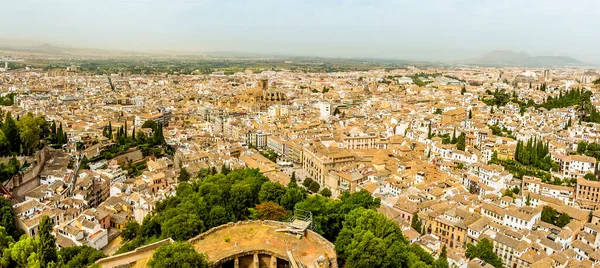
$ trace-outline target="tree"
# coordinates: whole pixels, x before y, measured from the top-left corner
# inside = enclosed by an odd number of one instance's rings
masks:
[[[422,234],[423,234],[422,229],[422,223],[418,216],[419,215],[415,212],[412,217],[411,223],[411,227],[417,231],[418,232]]]
[[[143,221],[143,223],[140,229],[141,236],[148,237],[160,236],[162,232],[162,228],[159,222],[149,216],[146,216]]]
[[[57,131],[57,127],[55,121],[53,120],[51,125],[50,128],[50,133],[54,136],[56,135]]]
[[[201,179],[202,179],[208,176],[209,175],[210,175],[211,170],[207,168],[201,168],[196,175],[196,178]]]
[[[302,185],[307,188],[311,185],[312,181],[313,182],[315,181],[311,178],[307,178],[303,181]]]
[[[555,224],[557,226],[562,228],[563,227],[570,223],[571,219],[569,215],[565,213],[563,213],[556,219]]]
[[[470,109],[468,114],[468,118],[471,119],[472,119],[472,110]]]
[[[456,145],[458,150],[465,151],[465,134],[463,133],[461,133],[457,139]]]
[[[493,151],[491,158],[491,161],[496,161],[498,160],[498,156],[497,151]]]
[[[437,260],[434,263],[434,267],[437,268],[448,268],[449,266],[449,264],[447,258],[447,250],[446,245],[444,245]]]
[[[295,171],[293,171],[290,179],[292,183],[293,182],[296,182],[297,181]]]
[[[230,170],[229,166],[225,163],[223,163],[221,168],[221,172],[223,175],[227,175],[230,171]]]
[[[8,112],[2,125],[2,131],[6,137],[10,144],[10,152],[19,154],[20,152],[21,141],[18,128],[16,122],[12,117],[10,112]]]
[[[123,133],[122,133],[124,138],[126,139],[127,137],[127,133],[128,129],[127,124],[127,120],[125,120],[123,129]]]
[[[190,180],[191,176],[184,167],[181,167],[179,173],[178,182],[186,182]]]
[[[209,213],[209,223],[211,227],[218,226],[226,223],[229,222],[229,218],[227,214],[227,210],[221,206],[216,206],[212,207]]]
[[[506,196],[513,197],[514,193],[512,190],[513,189],[507,188],[503,194],[503,196]]]
[[[77,246],[61,248],[58,252],[58,256],[59,262],[63,265],[59,267],[69,268],[86,267],[92,264],[97,260],[106,257],[106,256],[101,250],[97,250],[91,247],[83,245],[85,246]]]
[[[429,265],[433,265],[434,258],[418,246],[413,247],[409,245],[398,225],[372,209],[358,208],[350,211],[345,217],[343,223],[343,227],[335,240],[335,245],[340,266],[351,267],[418,267],[424,265],[416,263],[423,263]]]
[[[306,199],[306,195],[305,191],[302,188],[298,187],[289,187],[285,190],[287,191],[282,195],[281,199],[280,204],[288,210],[293,210],[296,204]]]
[[[27,236],[23,236],[20,240],[13,244],[9,249],[4,251],[3,254],[1,263],[3,267],[28,267],[30,262],[39,262],[39,255],[35,252],[39,252],[40,245],[39,240],[32,237]]]
[[[532,205],[531,204],[531,197],[529,193],[526,198],[526,203],[524,203],[528,206]]]
[[[428,139],[431,139],[433,137],[432,134],[432,125],[431,122],[428,126]]]
[[[318,182],[314,181],[312,181],[308,187],[308,190],[313,193],[318,193],[320,188],[320,186]]]
[[[471,244],[467,244],[467,249],[465,255],[468,259],[478,258],[490,264],[496,268],[502,268],[503,266],[502,260],[498,256],[493,249],[493,243],[486,238],[481,239],[476,245]]]
[[[112,123],[109,121],[107,133],[108,135],[107,137],[109,140],[113,140],[114,138],[113,136]]]
[[[135,137],[138,142],[141,143],[145,143],[147,141],[147,137],[145,133],[143,131],[139,131],[136,135]]]
[[[3,226],[0,226],[0,253],[2,252],[10,247],[10,245],[14,243],[14,240],[6,230]]]
[[[239,220],[248,215],[247,208],[253,207],[255,203],[253,195],[252,188],[247,184],[240,183],[236,183],[232,185],[229,193],[230,199],[230,204],[233,208],[233,212],[237,219]]]
[[[11,201],[7,199],[0,195],[0,226],[5,228],[7,233],[12,236],[14,240],[18,240],[22,233],[16,226],[15,218],[16,218]]]
[[[161,246],[153,255],[152,259],[148,262],[148,266],[154,268],[208,268],[207,256],[198,253],[191,245],[185,242],[176,242],[174,243]]]
[[[142,125],[142,128],[149,128],[153,130],[154,132],[157,128],[157,123],[155,121],[151,120],[149,120],[145,121]]]
[[[553,224],[555,223],[555,219],[557,216],[557,211],[551,207],[547,206],[544,206],[542,212],[541,216],[541,220],[548,223]]]
[[[587,173],[586,175],[585,173],[584,179],[589,180],[596,180],[596,176],[592,173]]]
[[[320,194],[325,197],[331,197],[332,195],[332,193],[330,189],[325,187],[325,188],[322,189],[319,194]]]
[[[465,87],[463,86],[461,90],[461,95],[464,95],[467,91]]]
[[[170,237],[175,240],[180,241],[189,239],[205,230],[204,224],[202,220],[195,214],[191,213],[182,213],[172,218],[167,220],[161,225],[163,232],[163,236]]]
[[[64,131],[62,124],[62,121],[59,125],[57,132],[55,136],[55,142],[57,145],[61,145],[65,143],[66,138],[64,135],[63,137]]]
[[[136,237],[140,232],[140,224],[135,221],[131,221],[127,223],[125,227],[121,233],[121,237],[126,240],[130,240]]]
[[[287,215],[285,208],[273,202],[267,202],[256,205],[256,209],[257,213],[260,220],[267,220],[280,221],[286,217]]]
[[[47,267],[49,263],[57,263],[58,257],[56,247],[56,238],[52,234],[53,225],[50,220],[49,216],[43,216],[40,222],[39,229],[39,235],[40,245],[38,249],[38,253],[40,260],[41,267]]]
[[[280,200],[284,193],[285,194],[286,190],[282,185],[276,182],[273,182],[270,181],[263,183],[260,190],[258,194],[258,198],[259,202],[263,203],[266,202],[274,202],[278,204],[280,203]]]

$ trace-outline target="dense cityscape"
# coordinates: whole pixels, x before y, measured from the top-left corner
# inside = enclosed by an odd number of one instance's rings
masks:
[[[3,12],[0,27],[0,268],[600,268],[600,49],[600,37],[593,29],[600,28],[600,1],[578,0],[479,1],[475,0],[251,0],[113,0],[95,1],[61,0],[0,1]]]
[[[249,267],[591,267],[600,263],[598,159],[600,155],[598,106],[599,70],[576,67],[551,68],[401,65],[358,71],[305,72],[253,68],[227,73],[218,67],[205,74],[154,73],[137,75],[126,69],[119,73],[99,74],[74,66],[42,68],[29,66],[17,57],[5,56],[6,63],[0,75],[2,121],[0,134],[2,195],[0,238],[1,267]],[[8,61],[22,65],[11,70]]]

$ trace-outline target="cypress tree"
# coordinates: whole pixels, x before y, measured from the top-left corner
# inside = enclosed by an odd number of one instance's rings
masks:
[[[421,220],[419,218],[417,213],[416,212],[412,214],[414,215],[413,216],[411,222],[411,227],[422,234],[424,233],[423,231],[422,224]]]
[[[465,134],[463,133],[461,133],[457,139],[456,145],[458,150],[465,151],[465,141],[466,143]]]
[[[8,112],[5,118],[4,124],[2,126],[2,130],[6,137],[9,142],[10,152],[13,153],[17,153],[17,155],[20,151],[21,141],[19,134],[19,131],[17,127],[16,122],[12,117],[10,112]]]
[[[453,132],[451,139],[451,143],[454,144],[456,144],[457,140],[455,135],[456,129],[454,129]]]
[[[521,162],[520,161],[519,155],[520,151],[521,143],[518,139],[517,142],[516,148],[514,153],[514,157],[515,161]]]
[[[56,238],[51,234],[53,227],[49,217],[47,216],[43,216],[40,223],[39,228],[39,238],[40,244],[38,248],[38,254],[40,262],[40,267],[48,267],[48,264],[53,262],[56,263],[58,259],[56,248]]]
[[[112,124],[109,120],[108,129],[108,137],[111,141],[113,139]]]
[[[432,138],[432,134],[431,123],[429,123],[428,130],[428,139],[431,139]]]
[[[52,134],[55,135],[56,135],[57,127],[55,121],[53,120],[51,125],[51,129],[50,129]]]
[[[56,138],[56,144],[62,145],[63,143],[64,145],[63,138],[63,132],[64,134],[62,123],[60,123],[57,131]]]

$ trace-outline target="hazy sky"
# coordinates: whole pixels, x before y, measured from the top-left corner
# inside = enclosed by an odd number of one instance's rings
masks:
[[[472,58],[492,50],[507,49],[526,52],[533,55],[561,55],[572,56],[585,62],[600,63],[600,0],[516,0],[411,0],[213,0],[0,0],[1,9],[0,38],[31,40],[70,46],[134,50],[177,50],[208,52],[219,51],[252,52],[269,54],[344,57],[371,57],[431,60],[446,60]]]

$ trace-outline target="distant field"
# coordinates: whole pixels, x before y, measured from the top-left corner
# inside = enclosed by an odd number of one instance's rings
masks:
[[[361,71],[376,69],[397,69],[404,68],[407,64],[421,66],[430,64],[395,60],[371,59],[349,59],[327,58],[297,57],[244,56],[217,56],[193,54],[189,55],[178,55],[150,54],[115,52],[91,51],[74,49],[70,50],[51,47],[48,51],[39,51],[24,49],[14,49],[0,48],[0,58],[5,55],[18,60],[9,60],[9,69],[20,69],[28,66],[47,70],[54,69],[61,69],[71,66],[78,66],[78,72],[90,72],[96,74],[108,74],[121,72],[135,74],[151,74],[155,73],[180,74],[209,74],[213,72],[223,72],[227,75],[248,70],[258,73],[265,71],[280,71],[287,70],[297,72],[317,73],[330,72]]]

